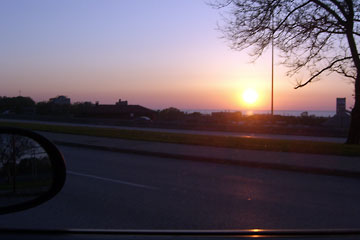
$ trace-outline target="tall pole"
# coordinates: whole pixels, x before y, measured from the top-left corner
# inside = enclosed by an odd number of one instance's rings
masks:
[[[271,16],[272,26],[272,33],[271,40],[272,56],[271,71],[272,69],[271,78],[271,116],[273,116],[274,112],[274,26],[273,15],[273,11]]]
[[[274,52],[273,37],[272,39],[272,73],[271,82],[272,80],[271,89],[271,115],[273,115],[274,111]]]

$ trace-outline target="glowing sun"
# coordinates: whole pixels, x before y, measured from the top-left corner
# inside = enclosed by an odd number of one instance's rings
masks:
[[[253,89],[247,89],[243,92],[242,97],[245,103],[249,104],[253,104],[257,101],[258,97],[258,93]]]

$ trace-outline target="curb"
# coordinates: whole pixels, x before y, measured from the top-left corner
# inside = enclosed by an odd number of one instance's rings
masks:
[[[212,163],[229,165],[263,169],[268,169],[312,174],[343,177],[360,179],[360,172],[358,171],[341,170],[335,169],[314,167],[310,167],[296,166],[287,164],[271,163],[256,162],[239,160],[214,158],[210,157],[192,156],[191,155],[179,154],[161,152],[142,150],[122,148],[101,146],[88,144],[66,142],[62,141],[56,141],[55,139],[54,143],[59,145],[91,149],[95,150],[99,150],[131,154],[151,156],[163,158],[171,158],[176,159],[193,161],[200,162],[208,162]]]

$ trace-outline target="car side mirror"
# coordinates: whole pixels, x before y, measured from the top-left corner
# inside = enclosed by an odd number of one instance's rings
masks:
[[[47,201],[56,195],[62,188],[65,182],[66,176],[66,168],[63,156],[54,144],[39,134],[28,130],[15,128],[8,128],[0,127],[0,214],[10,213],[23,210],[37,206]]]

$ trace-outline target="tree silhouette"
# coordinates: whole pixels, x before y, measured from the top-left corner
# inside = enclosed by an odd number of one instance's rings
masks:
[[[220,26],[226,38],[230,40],[231,47],[237,50],[242,50],[249,47],[253,47],[253,56],[258,57],[272,42],[281,51],[282,63],[289,67],[288,75],[293,76],[304,69],[308,69],[309,75],[304,79],[297,80],[295,89],[303,87],[320,78],[323,74],[334,72],[352,80],[354,84],[354,91],[355,103],[351,113],[351,123],[348,136],[347,143],[360,144],[360,61],[358,49],[360,34],[360,0],[240,0],[215,0],[209,4],[215,7],[227,11],[227,17],[224,25]]]
[[[4,134],[0,134],[0,177],[6,177],[8,183],[14,185],[14,193],[15,191],[15,181],[17,173],[17,161],[21,160],[23,156],[32,152],[38,152],[43,150],[39,145],[29,138],[18,135]]]

